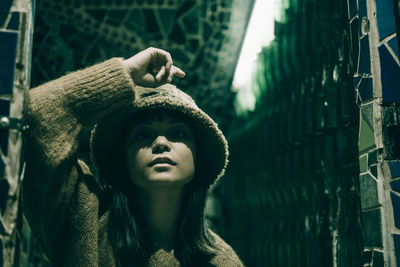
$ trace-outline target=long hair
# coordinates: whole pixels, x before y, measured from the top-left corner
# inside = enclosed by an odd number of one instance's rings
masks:
[[[131,265],[136,262],[138,266],[144,266],[151,253],[152,246],[146,237],[146,232],[140,224],[140,214],[138,206],[134,198],[130,197],[135,195],[136,188],[130,180],[126,165],[125,158],[124,146],[120,146],[119,156],[113,158],[113,162],[116,172],[114,177],[106,177],[101,180],[111,187],[112,200],[110,218],[110,226],[109,233],[120,257],[121,265]],[[202,168],[196,161],[196,172],[191,182],[185,185],[184,192],[183,203],[178,223],[177,230],[174,236],[174,255],[178,259],[182,266],[210,266],[210,260],[216,253],[215,239],[210,235],[210,231],[204,220],[204,211],[209,185],[204,183],[199,174],[198,167]],[[121,138],[126,141],[127,134],[132,126],[132,124],[124,129]],[[146,114],[147,117],[153,114]],[[139,120],[135,119],[136,124]],[[160,113],[156,112],[152,115]]]
[[[184,195],[184,202],[182,210],[174,240],[174,252],[175,256],[180,262],[182,266],[208,266],[211,258],[215,253],[215,241],[210,234],[207,226],[204,221],[204,210],[207,194],[207,187],[198,187],[194,190],[188,186]],[[131,203],[131,200],[123,191],[113,189],[113,193],[111,213],[110,234],[121,260],[121,265],[132,264],[132,260],[140,266],[144,265],[151,253],[151,244],[149,244],[144,230],[139,223],[137,205]]]

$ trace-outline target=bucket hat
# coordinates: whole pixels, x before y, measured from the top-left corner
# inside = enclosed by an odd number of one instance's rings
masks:
[[[96,124],[91,132],[90,145],[91,160],[95,167],[101,183],[104,183],[104,177],[114,177],[116,172],[116,168],[120,168],[115,159],[121,156],[117,161],[123,161],[121,154],[121,147],[125,144],[120,140],[127,128],[127,127],[135,117],[146,111],[157,110],[167,110],[180,113],[189,120],[196,137],[197,152],[196,163],[196,171],[195,176],[200,184],[209,186],[215,183],[224,173],[228,163],[228,146],[227,141],[215,122],[203,111],[197,106],[191,97],[171,84],[165,84],[155,88],[135,86],[134,92],[135,96],[133,102],[107,115]]]

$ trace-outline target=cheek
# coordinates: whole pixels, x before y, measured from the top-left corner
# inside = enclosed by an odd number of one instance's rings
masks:
[[[184,144],[181,144],[180,151],[182,152],[180,153],[182,162],[184,164],[185,168],[186,171],[193,172],[194,174],[195,168],[195,151],[191,148],[188,146]]]
[[[136,173],[136,174],[141,170],[142,170],[145,164],[145,159],[146,153],[145,149],[138,149],[132,148],[127,151],[126,160],[128,161],[126,162],[128,169],[128,170],[131,175]]]

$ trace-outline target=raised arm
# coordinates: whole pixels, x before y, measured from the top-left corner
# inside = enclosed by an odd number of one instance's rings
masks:
[[[43,239],[51,242],[57,238],[57,234],[61,231],[73,198],[79,190],[79,182],[81,169],[78,164],[77,151],[79,144],[79,135],[84,127],[91,127],[103,116],[132,102],[135,96],[135,85],[154,87],[171,81],[173,76],[184,77],[184,73],[178,68],[173,65],[171,57],[166,51],[154,48],[149,48],[126,60],[115,58],[82,70],[74,72],[30,90],[29,97],[28,122],[30,127],[27,134],[26,158],[26,166],[23,191],[24,210],[34,231],[40,235],[44,235]],[[48,248],[53,244],[43,244]]]

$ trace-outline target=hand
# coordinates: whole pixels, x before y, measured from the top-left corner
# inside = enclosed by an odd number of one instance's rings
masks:
[[[151,47],[142,51],[128,59],[124,60],[123,63],[130,73],[135,84],[142,86],[149,87],[156,87],[161,85],[172,81],[173,76],[176,76],[180,78],[184,78],[185,74],[182,70],[177,67],[173,65],[173,62],[170,54],[167,52],[161,49]]]

